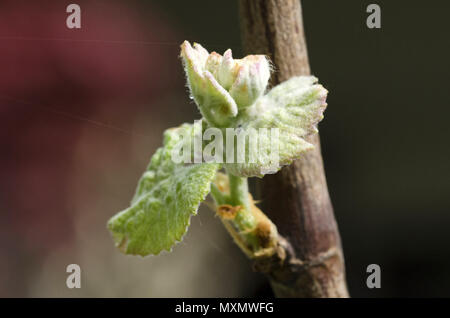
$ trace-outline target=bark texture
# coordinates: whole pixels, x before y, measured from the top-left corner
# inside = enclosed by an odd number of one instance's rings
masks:
[[[261,196],[263,200],[263,210],[276,225],[280,234],[278,253],[269,259],[255,261],[255,269],[265,273],[269,276],[275,295],[281,297],[349,297],[346,285],[344,261],[339,234],[328,192],[320,147],[319,135],[309,136],[309,141],[315,145],[315,149],[309,152],[301,158],[275,175],[266,175],[262,180]],[[276,68],[270,83],[274,85],[297,75],[310,75],[310,70],[302,20],[300,0],[240,0],[240,10],[244,49],[247,53],[268,55]]]

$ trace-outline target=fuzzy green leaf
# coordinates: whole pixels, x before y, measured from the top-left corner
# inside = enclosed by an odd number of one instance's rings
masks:
[[[316,124],[323,118],[323,112],[327,105],[325,101],[328,92],[322,85],[316,84],[317,78],[310,76],[301,76],[292,78],[285,82],[278,85],[266,94],[258,99],[254,104],[238,114],[234,126],[241,127],[242,131],[248,133],[252,128],[257,131],[261,128],[269,129],[267,135],[258,135],[258,143],[245,142],[245,159],[243,163],[229,163],[224,165],[229,173],[237,176],[246,177],[256,176],[260,177],[268,173],[275,173],[283,166],[289,164],[303,153],[315,147],[305,140],[306,136],[317,132]],[[270,132],[270,128],[278,128],[278,141],[273,145]],[[271,154],[276,146],[278,150],[278,156],[274,162]],[[256,160],[252,160],[249,156],[252,150],[258,152]]]
[[[177,128],[168,129],[165,133],[163,147],[159,148],[153,156],[147,169],[140,180],[134,197],[131,202],[131,206],[111,218],[108,223],[108,227],[112,234],[116,244],[124,253],[145,256],[151,254],[157,255],[163,250],[170,250],[175,243],[181,240],[186,231],[190,221],[190,216],[196,214],[199,205],[210,191],[211,183],[219,166],[215,164],[176,164],[172,159],[172,151],[180,140],[180,136],[184,134],[191,136],[195,125],[184,124]]]

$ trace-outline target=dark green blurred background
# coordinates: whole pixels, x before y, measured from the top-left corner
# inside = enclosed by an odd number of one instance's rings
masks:
[[[74,297],[133,296],[237,296],[270,295],[271,291],[263,276],[251,271],[250,264],[233,243],[218,220],[208,208],[201,209],[183,243],[176,246],[173,253],[144,259],[123,256],[114,247],[105,226],[108,217],[127,206],[137,182],[151,155],[160,144],[163,129],[200,117],[194,105],[189,102],[179,58],[179,45],[184,40],[199,42],[210,51],[232,48],[235,57],[242,56],[237,1],[77,1],[82,9],[82,30],[65,29],[65,1],[2,1],[0,6],[0,120],[1,163],[0,167],[0,296]],[[449,81],[449,2],[435,1],[426,4],[410,1],[317,1],[303,1],[304,23],[312,72],[329,91],[328,108],[319,127],[328,184],[343,242],[349,289],[352,297],[405,296],[450,296],[450,155],[448,118],[450,114]],[[70,290],[65,287],[65,265],[79,263],[83,274],[81,290]],[[381,6],[382,29],[366,28],[366,6],[373,2]],[[366,266],[373,263],[381,265],[381,289],[369,290],[366,286]]]

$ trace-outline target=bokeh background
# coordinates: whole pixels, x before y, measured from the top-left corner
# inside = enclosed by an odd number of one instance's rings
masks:
[[[82,29],[69,31],[66,26],[66,6],[74,1],[14,1],[0,1],[0,296],[5,297],[203,297],[271,295],[270,287],[262,275],[252,272],[249,262],[233,243],[214,213],[206,207],[201,208],[184,240],[170,253],[144,258],[124,256],[115,249],[106,227],[107,219],[128,205],[140,176],[161,140],[163,129],[199,118],[199,113],[189,100],[179,57],[179,46],[185,39],[198,42],[220,53],[231,47],[236,57],[242,56],[237,1],[110,1],[76,1],[82,8]],[[448,23],[449,2],[441,1],[427,7],[410,1],[376,1],[382,8],[382,29],[368,29],[365,24],[368,1],[317,1],[303,1],[304,22],[312,71],[330,92],[325,119],[320,125],[322,148],[329,187],[344,246],[349,290],[353,297],[432,296],[450,296],[450,156],[448,119],[450,114]],[[380,264],[382,272],[382,289],[370,290],[366,287],[366,266],[373,263]],[[66,265],[78,263],[82,270],[82,289],[69,290],[66,286]]]

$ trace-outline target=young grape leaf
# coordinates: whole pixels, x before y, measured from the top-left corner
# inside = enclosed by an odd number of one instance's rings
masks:
[[[176,242],[181,240],[186,231],[190,221],[190,216],[196,214],[199,205],[210,191],[211,183],[219,166],[218,164],[193,164],[175,163],[172,159],[172,152],[179,142],[181,136],[193,136],[194,125],[184,124],[179,127],[165,130],[163,147],[159,148],[153,156],[147,169],[140,180],[134,197],[131,202],[131,206],[111,218],[107,224],[118,247],[123,253],[145,256],[151,254],[157,255],[163,250],[169,251]],[[185,142],[193,142],[190,137]]]
[[[325,100],[328,92],[322,85],[316,84],[317,78],[310,76],[301,76],[292,78],[276,86],[265,95],[261,97],[251,106],[239,113],[234,123],[234,127],[240,127],[242,133],[249,135],[253,128],[257,135],[257,142],[245,142],[245,158],[242,162],[228,163],[224,165],[229,173],[243,177],[262,176],[268,173],[276,173],[282,166],[287,165],[306,151],[315,147],[304,139],[304,137],[317,132],[316,124],[323,118],[323,112],[327,105]],[[261,134],[261,128],[267,129],[267,134]],[[258,154],[252,158],[250,155],[252,152]],[[236,153],[244,153],[237,148]],[[278,128],[278,131],[271,131],[272,128]]]

